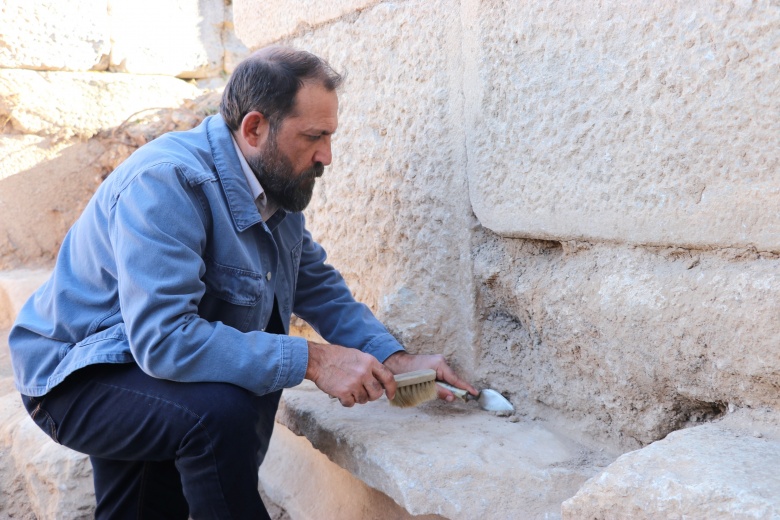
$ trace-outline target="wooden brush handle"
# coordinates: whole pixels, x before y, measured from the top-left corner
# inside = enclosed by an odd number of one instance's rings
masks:
[[[472,395],[465,390],[460,389],[446,383],[437,380],[437,384],[452,392],[455,396],[460,398],[466,401],[477,399],[477,397]]]
[[[425,369],[416,371],[394,375],[394,378],[398,387],[408,386],[409,385],[434,381],[436,377],[436,371],[431,369]]]

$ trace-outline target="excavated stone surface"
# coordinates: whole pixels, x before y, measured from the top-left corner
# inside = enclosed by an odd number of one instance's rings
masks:
[[[112,48],[109,70],[137,74],[158,74],[189,78],[202,78],[218,75],[222,70],[223,59],[222,34],[225,18],[225,0],[111,0],[110,5],[110,18],[112,41]]]
[[[0,496],[4,496],[1,512],[15,519],[20,512],[22,518],[59,519],[72,520],[94,518],[94,491],[91,468],[88,457],[63,447],[50,440],[30,419],[23,407],[18,394],[12,393],[0,398],[0,451],[3,460],[0,484],[3,488]]]
[[[623,455],[598,476],[588,481],[575,496],[562,504],[563,519],[638,519],[679,518],[736,519],[774,519],[780,517],[780,442],[776,439],[763,438],[762,434],[734,431],[714,425],[705,425],[672,433],[665,439],[640,450]]]
[[[657,245],[754,247],[759,250],[780,251],[780,149],[776,144],[780,129],[780,55],[777,51],[780,13],[775,2],[720,2],[700,1],[680,3],[562,2],[549,0],[480,2],[468,0],[465,40],[472,42],[464,53],[469,186],[474,211],[482,224],[500,235],[560,240],[605,240]]]
[[[325,455],[315,449],[305,437],[297,436],[284,426],[277,424],[272,437],[268,453],[260,471],[260,485],[273,502],[284,505],[290,517],[296,519],[380,520],[434,520],[443,518],[436,515],[412,516],[387,496],[372,488],[329,460]]]
[[[505,239],[486,233],[474,255],[481,328],[477,377],[509,393],[515,406],[532,415],[561,413],[570,427],[593,437],[612,440],[625,449],[634,449],[664,437],[674,429],[716,418],[731,407],[780,408],[780,350],[780,323],[777,319],[777,303],[780,299],[780,260],[779,256],[737,251],[706,252],[666,248],[653,249]]]
[[[574,495],[585,480],[594,475],[613,459],[609,454],[589,448],[547,428],[539,422],[518,421],[509,417],[498,417],[479,409],[476,404],[432,402],[410,409],[393,408],[384,399],[352,408],[345,408],[307,382],[285,392],[278,420],[296,434],[305,435],[314,447],[367,484],[387,494],[411,514],[436,514],[451,519],[500,518],[559,518],[561,502]]]
[[[473,292],[470,253],[471,230],[475,223],[469,207],[461,132],[457,131],[462,112],[455,71],[458,67],[458,3],[447,0],[378,5],[284,43],[318,52],[338,70],[347,71],[348,79],[340,94],[339,128],[333,140],[333,163],[319,181],[307,216],[309,228],[330,254],[330,262],[341,270],[358,299],[368,304],[412,352],[443,352],[462,373],[469,373],[473,364]],[[377,31],[378,27],[392,27],[392,31]]]
[[[224,49],[223,68],[226,74],[230,74],[234,71],[236,66],[249,55],[249,50],[245,44],[238,38],[235,32],[234,21],[234,11],[233,4],[229,3],[225,8],[225,25],[224,23],[222,42]]]
[[[249,47],[258,48],[274,42],[279,39],[303,32],[376,4],[380,0],[333,0],[326,2],[315,0],[300,0],[293,2],[282,0],[270,0],[262,2],[262,8],[257,0],[233,0],[236,16],[241,22],[236,29],[237,36]]]
[[[4,0],[0,5],[0,26],[2,33],[0,40],[0,68],[20,68],[42,70],[88,70],[107,69],[110,46],[107,0],[80,0],[76,1],[48,0]]]
[[[0,121],[9,120],[14,130],[20,133],[54,136],[63,139],[75,136],[89,138],[101,130],[116,127],[132,115],[144,110],[180,106],[185,100],[195,98],[201,93],[196,87],[176,78],[161,76],[145,76],[91,72],[74,73],[66,72],[41,72],[26,70],[0,69]]]

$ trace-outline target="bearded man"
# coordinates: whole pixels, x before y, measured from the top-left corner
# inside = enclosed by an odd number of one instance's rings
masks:
[[[57,442],[90,456],[94,474],[97,518],[234,519],[269,518],[258,492],[258,469],[267,449],[281,390],[308,379],[347,407],[395,394],[393,374],[425,368],[435,369],[439,378],[476,394],[472,386],[458,378],[440,355],[409,355],[364,305],[355,301],[339,273],[325,262],[326,254],[306,230],[302,210],[309,204],[316,181],[331,162],[331,137],[337,128],[338,88],[343,79],[327,63],[310,53],[277,47],[260,50],[238,66],[225,89],[219,112],[191,131],[167,134],[140,148],[106,179],[63,241],[51,278],[26,302],[9,337],[16,385],[33,420]],[[319,344],[287,335],[292,312],[309,322],[330,344]],[[438,397],[451,400],[453,394],[441,388]]]

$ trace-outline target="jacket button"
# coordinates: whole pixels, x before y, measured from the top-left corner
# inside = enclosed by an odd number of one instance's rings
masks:
[[[272,277],[272,273],[269,271],[266,276],[266,278],[269,282],[270,281]]]

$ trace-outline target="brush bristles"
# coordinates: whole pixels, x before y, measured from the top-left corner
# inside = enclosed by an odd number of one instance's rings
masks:
[[[436,372],[433,370],[423,370],[405,374],[400,374],[395,376],[397,387],[394,398],[390,402],[391,405],[399,407],[409,407],[416,406],[424,402],[432,400],[437,397],[436,379]]]

